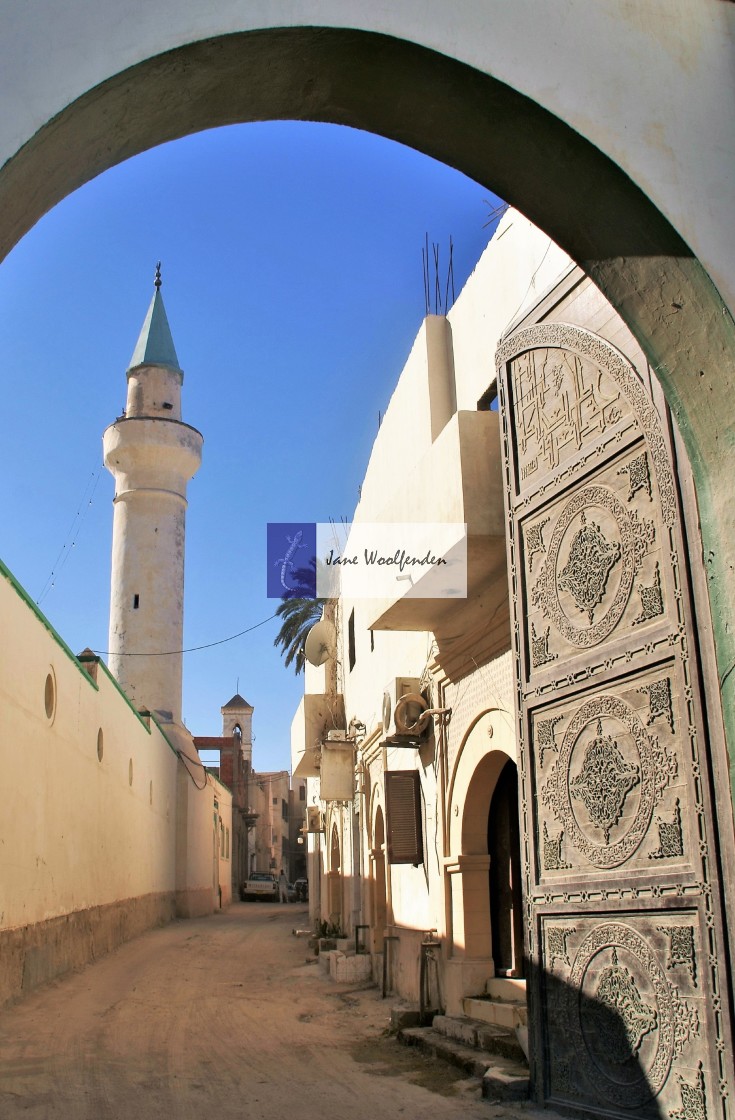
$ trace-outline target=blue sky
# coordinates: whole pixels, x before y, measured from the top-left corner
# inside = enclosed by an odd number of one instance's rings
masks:
[[[37,224],[0,267],[0,339],[5,391],[0,430],[4,469],[0,474],[0,555],[41,608],[73,649],[107,650],[113,480],[101,466],[101,433],[123,408],[126,386],[125,373],[151,297],[155,262],[163,261],[163,295],[180,363],[185,371],[182,417],[205,435],[203,463],[188,492],[185,647],[219,641],[269,617],[277,604],[266,598],[266,523],[351,518],[377,426],[424,314],[421,252],[425,234],[440,244],[444,265],[449,235],[453,236],[457,293],[492,234],[485,226],[495,198],[463,175],[396,143],[343,127],[274,121],[213,130],[150,151],[113,169],[74,193]],[[254,764],[259,770],[290,767],[289,728],[303,685],[282,663],[273,642],[278,626],[274,620],[240,639],[184,656],[184,719],[193,734],[220,734],[220,707],[238,689],[254,706]]]

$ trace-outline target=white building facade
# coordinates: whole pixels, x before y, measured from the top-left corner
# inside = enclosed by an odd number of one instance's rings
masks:
[[[580,269],[521,216],[509,211],[449,316],[423,325],[375,441],[354,521],[464,521],[469,536],[467,601],[407,598],[404,586],[391,602],[339,599],[335,688],[330,692],[326,667],[307,669],[306,694],[292,727],[294,772],[308,777],[313,916],[349,934],[365,926],[376,980],[422,1009],[470,1022],[480,1017],[528,1032],[533,1093],[549,1104],[601,1113],[656,1106],[676,1114],[684,1096],[714,1092],[727,1076],[719,1040],[729,1036],[726,893],[729,888],[709,854],[727,861],[732,835],[722,717],[714,678],[698,519],[689,464],[645,356],[626,326]],[[351,782],[326,799],[337,742],[352,766]]]

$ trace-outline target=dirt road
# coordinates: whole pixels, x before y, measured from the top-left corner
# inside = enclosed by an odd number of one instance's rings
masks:
[[[151,931],[82,971],[35,992],[19,1004],[0,1012],[0,1116],[5,1120],[197,1120],[212,1116],[220,1120],[281,1120],[285,1115],[311,1120],[339,1117],[362,1120],[396,1116],[404,1120],[486,1120],[511,1112],[483,1102],[442,1063],[433,1063],[384,1036],[389,1008],[374,989],[356,991],[327,981],[310,958],[306,942],[291,935],[292,927],[309,925],[306,907],[237,903],[228,912]]]

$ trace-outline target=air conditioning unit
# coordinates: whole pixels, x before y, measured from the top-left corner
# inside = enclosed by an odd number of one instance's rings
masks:
[[[383,733],[387,739],[417,739],[426,729],[430,717],[422,717],[428,706],[421,695],[419,678],[411,677],[396,677],[385,687],[383,698]]]
[[[324,831],[324,822],[323,815],[318,806],[307,806],[306,818],[307,832],[311,834]]]
[[[351,801],[354,795],[355,775],[354,771],[355,761],[355,740],[348,737],[346,730],[333,730],[328,732],[324,741],[321,757],[320,779],[320,797],[322,801]]]

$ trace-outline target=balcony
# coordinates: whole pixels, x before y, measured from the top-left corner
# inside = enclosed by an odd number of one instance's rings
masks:
[[[469,644],[484,661],[509,647],[510,639],[506,558],[506,522],[503,501],[500,427],[497,411],[462,411],[455,413],[432,444],[396,486],[394,477],[389,481],[391,495],[376,519],[392,522],[464,522],[467,526],[467,599],[416,598],[417,582],[411,587],[398,582],[396,598],[373,603],[371,629],[394,631],[433,631],[439,647],[439,661],[452,676],[459,668],[456,655]]]

